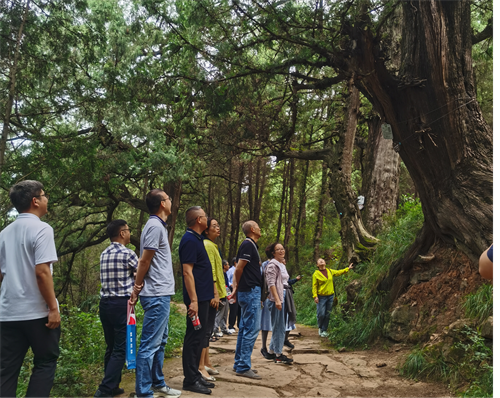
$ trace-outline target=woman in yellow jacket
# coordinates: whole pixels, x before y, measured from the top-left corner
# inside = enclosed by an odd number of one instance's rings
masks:
[[[333,307],[334,294],[333,279],[334,276],[339,276],[354,268],[352,262],[347,268],[340,270],[327,269],[325,260],[321,258],[317,260],[318,271],[317,269],[313,275],[312,288],[313,297],[317,307],[317,319],[319,330],[319,335],[322,337],[328,337],[327,330],[331,311]]]

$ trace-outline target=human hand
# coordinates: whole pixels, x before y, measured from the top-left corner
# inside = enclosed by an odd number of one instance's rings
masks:
[[[314,300],[317,305],[319,302],[319,301],[318,297],[314,297]]]
[[[193,300],[189,306],[188,313],[189,317],[197,316],[198,312],[198,302]]]
[[[348,268],[350,269],[348,270],[352,270],[354,267],[353,263],[350,263]]]
[[[134,291],[133,291],[130,298],[128,302],[131,306],[135,306],[138,300],[138,294]]]
[[[217,309],[219,306],[220,302],[219,298],[212,298],[210,302],[210,306]]]
[[[295,278],[298,280],[300,280],[302,277],[302,275],[299,275]]]
[[[282,304],[278,299],[275,303],[277,309],[280,310],[282,309]]]
[[[57,308],[53,310],[49,310],[48,319],[48,323],[44,325],[50,329],[54,329],[60,326],[61,321],[60,316],[60,314]]]

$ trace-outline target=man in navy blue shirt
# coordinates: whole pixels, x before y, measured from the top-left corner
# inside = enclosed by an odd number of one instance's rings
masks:
[[[237,255],[238,262],[234,273],[233,284],[233,294],[238,291],[238,301],[241,308],[241,316],[236,348],[234,369],[237,375],[254,379],[261,379],[255,370],[251,369],[251,356],[255,342],[260,330],[261,304],[261,279],[262,281],[260,256],[258,252],[257,242],[261,235],[261,231],[259,225],[254,221],[248,221],[243,224],[242,229],[246,237],[240,246]]]
[[[199,206],[193,206],[186,211],[186,223],[188,227],[179,245],[179,255],[183,270],[183,296],[184,302],[187,307],[187,325],[183,348],[182,359],[184,376],[183,389],[197,393],[210,394],[214,384],[205,380],[198,370],[199,363],[202,351],[202,340],[207,339],[211,330],[207,331],[210,300],[214,298],[214,281],[211,264],[203,242],[201,234],[207,227],[207,217],[203,209]],[[198,318],[201,325],[200,329],[195,329],[192,322]]]

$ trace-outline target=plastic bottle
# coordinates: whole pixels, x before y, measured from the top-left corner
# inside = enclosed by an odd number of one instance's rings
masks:
[[[194,330],[198,330],[202,327],[198,316],[196,315],[190,318],[192,322],[194,329]]]
[[[227,297],[229,304],[234,304],[236,300],[235,299],[232,295],[231,290],[226,286]]]

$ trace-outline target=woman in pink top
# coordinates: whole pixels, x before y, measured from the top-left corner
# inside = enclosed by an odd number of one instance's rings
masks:
[[[285,321],[285,288],[288,284],[289,275],[284,264],[285,250],[280,243],[273,243],[266,248],[266,254],[271,258],[265,269],[265,273],[269,290],[269,298],[268,305],[271,313],[272,335],[268,352],[275,363],[282,364],[290,364],[294,361],[282,354],[286,330]]]

